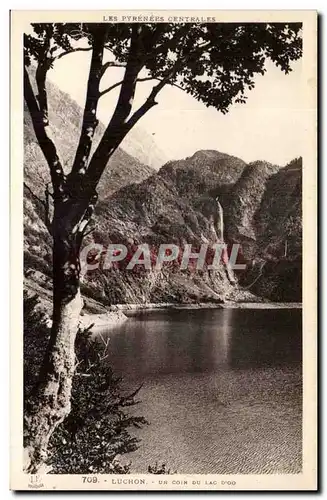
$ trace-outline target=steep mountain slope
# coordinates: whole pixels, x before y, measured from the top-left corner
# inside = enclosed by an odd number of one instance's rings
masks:
[[[260,208],[256,216],[257,232],[259,236],[258,243],[260,250],[261,262],[257,258],[257,263],[254,267],[255,272],[260,265],[261,275],[250,289],[255,293],[266,296],[275,301],[302,301],[302,158],[293,161],[274,175],[268,180]],[[249,281],[250,275],[246,280]]]
[[[43,221],[44,215],[44,208],[37,198],[43,199],[45,187],[50,180],[49,172],[44,157],[36,140],[30,116],[24,102],[24,181],[26,185],[24,189],[24,250],[25,274],[29,276],[26,281],[33,290],[51,299],[51,269],[52,255],[51,251],[52,239],[47,230]],[[49,81],[47,85],[48,94],[51,129],[65,172],[69,170],[74,158],[79,137],[82,114],[82,109],[68,96]],[[105,171],[98,187],[99,199],[103,199],[122,187],[132,182],[140,182],[153,174],[154,170],[120,148],[118,149],[110,160],[110,166]],[[93,149],[97,144],[104,130],[104,125],[99,123],[95,136]],[[88,299],[87,303],[95,312],[99,309],[99,305]]]
[[[278,258],[285,255],[291,258],[296,258],[302,254],[302,159],[300,158],[294,160],[285,167],[278,171],[275,175],[271,176],[266,185],[259,212],[256,218],[256,223],[260,236],[260,245],[264,250],[264,254],[274,256]]]
[[[212,151],[197,152],[190,158],[165,165],[158,173],[151,176],[141,183],[134,183],[120,189],[98,204],[95,216],[96,228],[84,244],[92,241],[106,245],[110,243],[121,243],[126,245],[132,250],[137,244],[148,243],[156,252],[160,243],[173,243],[183,247],[187,242],[197,248],[204,242],[214,243],[220,240],[217,229],[218,208],[214,193],[222,186],[231,186],[246,165],[242,160]],[[181,272],[176,266],[169,266],[160,272],[143,272],[138,266],[133,272],[115,268],[95,271],[83,277],[83,293],[107,304],[126,302],[138,303],[157,302],[223,301],[232,290],[233,286],[225,270],[196,272],[190,269]],[[43,253],[42,260],[48,262],[51,257],[50,247],[43,245],[42,249],[37,247],[37,238],[32,227],[36,216],[28,205],[25,212],[27,226],[26,245],[27,261],[34,265],[36,255]],[[43,226],[42,238],[44,242],[48,240]],[[44,271],[44,266],[39,263],[37,269]]]
[[[268,164],[256,163],[247,167],[239,180],[234,186],[231,192],[226,216],[227,236],[230,242],[237,242],[241,243],[243,255],[248,263],[248,271],[240,277],[241,284],[248,288],[254,293],[264,296],[276,301],[301,301],[302,269],[302,158],[293,161],[282,169]]]
[[[283,169],[265,162],[255,162],[248,165],[240,159],[214,150],[199,151],[186,159],[168,162],[157,172],[119,149],[111,160],[99,187],[100,200],[96,209],[93,232],[85,239],[85,245],[92,242],[106,246],[111,243],[124,243],[131,254],[139,243],[149,243],[153,259],[161,243],[173,243],[183,249],[185,244],[192,244],[194,252],[203,243],[212,244],[223,240],[229,244],[240,243],[243,262],[247,264],[247,271],[237,274],[237,283],[224,267],[213,272],[206,266],[197,272],[193,265],[181,271],[177,262],[165,266],[159,271],[146,271],[139,265],[132,271],[126,271],[126,262],[106,270],[99,269],[83,275],[82,288],[88,309],[96,311],[104,305],[121,303],[174,302],[218,302],[234,299],[258,300],[250,292],[267,299],[286,301],[301,300],[302,216],[301,186],[302,178],[302,159],[297,159]],[[25,171],[24,205],[24,250],[26,283],[36,291],[51,298],[51,238],[43,222],[43,207],[34,194],[42,198],[45,185],[49,178],[44,159],[35,138],[28,112],[24,115]],[[50,84],[49,88],[50,114],[55,139],[66,169],[71,164],[76,148],[82,111],[69,97]],[[95,139],[95,145],[101,133],[101,123]]]
[[[99,204],[96,211],[97,227],[92,236],[95,242],[105,246],[111,243],[124,243],[131,251],[139,244],[148,243],[156,256],[160,243],[178,244],[182,252],[185,244],[192,244],[195,251],[203,243],[212,244],[221,241],[217,224],[219,218],[218,207],[215,196],[222,186],[232,186],[246,165],[242,160],[214,151],[199,151],[191,157],[184,160],[167,163],[159,172],[140,184],[134,184],[123,188]],[[168,265],[160,271],[143,272],[139,267],[133,271],[127,271],[122,267],[93,272],[84,277],[84,285],[93,290],[100,289],[105,290],[101,299],[107,299],[108,303],[123,302],[143,303],[148,302],[218,302],[226,299],[233,289],[233,284],[224,268],[216,271],[209,271],[206,266],[202,271],[196,272],[192,269],[180,270],[177,265]]]
[[[255,257],[260,250],[257,239],[257,230],[255,222],[255,216],[260,207],[265,191],[267,182],[271,175],[278,171],[280,167],[261,161],[257,161],[246,166],[241,175],[228,194],[227,199],[224,199],[225,211],[225,215],[226,237],[230,243],[241,243],[244,256],[247,260]]]
[[[214,151],[199,151],[191,157],[184,160],[170,162],[163,166],[158,173],[153,175],[138,185],[134,184],[122,189],[99,204],[97,212],[101,219],[105,218],[105,224],[111,223],[110,234],[123,225],[126,238],[135,237],[139,239],[137,235],[147,236],[157,242],[162,242],[168,233],[174,240],[185,238],[189,242],[196,242],[201,236],[202,232],[208,236],[209,220],[199,209],[202,201],[208,198],[209,209],[212,204],[212,213],[216,213],[215,193],[223,186],[231,186],[246,165],[242,160]]]
[[[152,135],[148,134],[142,127],[143,126],[136,125],[127,136],[126,136],[121,144],[121,148],[127,153],[136,158],[145,165],[148,165],[157,171],[166,161],[166,155],[157,145]]]
[[[82,109],[65,93],[49,82],[47,86],[48,91],[49,115],[52,133],[65,171],[69,171],[74,158],[78,142],[82,117]],[[140,182],[155,172],[151,167],[143,163],[120,148],[117,149],[110,161],[110,168],[106,169],[99,184],[98,191],[100,200],[124,186],[132,182]],[[50,179],[45,160],[36,140],[30,116],[25,104],[24,105],[24,170],[25,182],[31,186],[36,194],[43,194],[45,185]],[[100,122],[95,134],[92,152],[97,145],[104,131],[104,125]]]

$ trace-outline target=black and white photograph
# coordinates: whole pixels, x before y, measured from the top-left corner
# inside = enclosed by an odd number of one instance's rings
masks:
[[[102,12],[12,12],[12,108],[12,194],[17,211],[14,260],[17,297],[14,362],[20,392],[15,392],[15,419],[13,489],[21,489],[184,490],[277,489],[316,489],[316,363],[316,240],[316,12],[310,11],[261,11],[260,15],[224,11]],[[279,474],[280,484],[271,480]]]

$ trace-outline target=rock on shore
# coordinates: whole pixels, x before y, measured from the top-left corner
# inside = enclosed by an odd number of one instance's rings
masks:
[[[92,328],[93,331],[96,330],[116,327],[117,326],[125,322],[129,318],[120,310],[115,311],[111,311],[106,313],[100,314],[85,314],[80,317],[80,326],[83,328],[87,328],[93,325]]]

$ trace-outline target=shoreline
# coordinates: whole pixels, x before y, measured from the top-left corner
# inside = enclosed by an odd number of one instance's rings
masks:
[[[162,310],[185,309],[195,310],[200,309],[274,309],[302,309],[302,303],[296,302],[235,302],[215,303],[211,303],[202,303],[190,304],[186,303],[182,304],[174,303],[159,303],[137,304],[118,304],[110,306],[109,310],[113,312],[116,311],[143,311]]]
[[[133,312],[138,313],[144,311],[149,312],[153,311],[186,310],[217,309],[302,309],[302,303],[286,302],[281,303],[269,302],[232,302],[228,303],[209,303],[187,304],[165,303],[133,304],[118,304],[110,306],[107,312],[96,314],[86,313],[80,317],[80,324],[84,329],[93,324],[92,330],[95,331],[101,329],[111,329],[119,326],[129,319]]]
[[[105,313],[101,313],[97,314],[86,313],[82,316],[80,316],[80,326],[83,328],[89,328],[93,323],[92,330],[93,332],[100,329],[110,329],[119,326],[129,319],[120,309],[115,311],[109,311]]]
[[[240,302],[238,303],[227,303],[223,305],[223,308],[234,309],[302,309],[302,302],[279,302],[281,303],[275,302],[252,302],[254,303],[246,302]]]

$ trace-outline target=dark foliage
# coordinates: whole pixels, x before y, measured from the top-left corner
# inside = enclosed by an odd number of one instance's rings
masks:
[[[265,74],[265,60],[270,59],[285,73],[291,72],[291,63],[302,56],[302,23],[242,23],[174,24],[169,23],[151,24],[139,24],[138,57],[143,63],[142,65],[153,79],[168,79],[167,84],[177,85],[197,99],[226,113],[232,103],[243,103],[247,100],[246,91],[254,88],[254,78],[256,74]],[[101,25],[91,24],[57,23],[53,24],[33,24],[34,34],[25,36],[25,64],[29,65],[32,57],[39,60],[44,49],[43,40],[49,36],[53,41],[49,63],[52,66],[58,57],[76,50],[77,42],[84,42],[83,50],[91,49],[96,31],[101,29]],[[133,28],[131,24],[116,24],[107,23],[105,48],[111,52],[117,61],[122,64],[127,63],[130,53],[130,43]]]
[[[42,361],[43,357],[49,338],[49,330],[47,326],[48,316],[43,312],[39,297],[35,294],[30,294],[24,291],[24,398],[26,402],[31,390],[37,381],[37,377]]]
[[[139,440],[129,434],[129,429],[147,424],[145,417],[129,415],[128,409],[137,404],[136,397],[140,388],[131,393],[123,394],[121,384],[123,379],[115,377],[106,359],[107,342],[98,342],[92,339],[91,329],[79,330],[76,340],[76,370],[73,381],[71,407],[71,412],[67,418],[55,431],[50,441],[48,465],[51,473],[72,473],[76,474],[97,473],[115,473],[124,474],[129,472],[129,464],[120,463],[119,456],[137,450]],[[47,327],[47,317],[42,311],[38,296],[24,293],[24,364],[25,378],[24,382],[26,398],[36,382],[38,373],[48,341],[49,331]]]
[[[52,473],[65,473],[84,474],[92,472],[106,474],[114,473],[124,474],[129,472],[130,464],[122,464],[119,459],[121,455],[134,451],[138,448],[138,439],[131,436],[128,429],[132,427],[138,428],[148,423],[144,417],[129,415],[128,408],[137,404],[136,396],[140,388],[136,389],[132,394],[122,394],[121,379],[114,376],[111,368],[106,361],[108,345],[104,340],[100,343],[92,339],[90,330],[83,331],[79,330],[76,341],[77,364],[73,382],[71,405],[71,412],[65,421],[56,430],[52,437],[49,450],[51,455],[48,462],[52,467]]]

